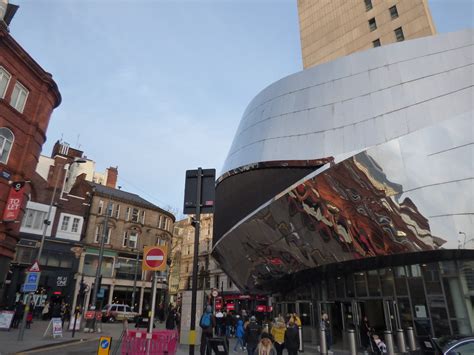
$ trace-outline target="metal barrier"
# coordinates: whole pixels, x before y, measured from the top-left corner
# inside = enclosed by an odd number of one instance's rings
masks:
[[[355,330],[351,329],[350,328],[347,332],[348,334],[348,338],[350,355],[357,355],[357,348],[356,343]]]
[[[320,329],[320,337],[319,335],[320,341],[320,355],[327,355],[328,353],[326,341],[326,333],[324,329]]]
[[[387,354],[390,355],[395,355],[394,343],[393,338],[392,332],[388,330],[387,330],[385,331],[384,332],[384,338],[387,349]]]
[[[403,354],[405,354],[407,351],[404,333],[403,329],[397,329],[397,341],[398,351]]]
[[[407,327],[406,333],[407,331],[408,346],[410,350],[411,351],[415,351],[417,348],[416,344],[414,331],[413,327]]]
[[[172,355],[176,354],[178,343],[178,333],[174,330],[165,330],[155,331],[152,333],[147,333],[146,331],[134,330],[129,330],[125,332],[122,340],[121,353],[123,355],[162,355],[167,354]]]

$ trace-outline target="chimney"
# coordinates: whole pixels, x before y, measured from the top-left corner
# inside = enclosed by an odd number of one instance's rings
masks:
[[[106,187],[116,188],[118,173],[118,167],[109,167],[107,170]]]

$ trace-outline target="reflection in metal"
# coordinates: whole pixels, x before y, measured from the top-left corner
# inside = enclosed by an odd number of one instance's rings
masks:
[[[459,229],[473,236],[474,212],[474,143],[473,100],[465,98],[465,89],[472,93],[472,55],[456,60],[446,53],[472,50],[473,30],[402,43],[373,50],[375,64],[389,61],[398,74],[394,89],[380,102],[369,101],[364,107],[354,103],[376,86],[352,81],[355,88],[346,89],[342,86],[330,86],[324,97],[310,99],[306,87],[322,69],[310,69],[281,80],[259,94],[250,105],[243,118],[217,188],[217,196],[226,179],[238,180],[251,170],[265,169],[265,163],[275,167],[292,154],[285,167],[300,166],[308,159],[323,165],[299,181],[295,182],[266,203],[255,205],[251,213],[219,235],[215,235],[213,253],[223,268],[240,287],[249,290],[265,289],[269,281],[334,263],[384,256],[415,253],[428,253],[442,249],[458,249]],[[308,116],[302,121],[299,111],[291,112],[299,104],[319,106],[329,97],[337,101],[336,92],[341,95],[340,102],[348,102],[347,91],[353,96],[352,111],[344,111],[344,129],[337,128],[338,110],[324,111],[324,117]],[[344,64],[357,62],[362,69],[360,61],[367,54],[357,54],[316,68],[332,69],[324,78],[328,81],[350,80],[345,77],[337,79],[337,69],[344,70]],[[437,88],[428,88],[423,81],[428,77],[416,72],[424,61],[436,78]],[[370,113],[382,112],[372,125],[357,126],[362,112],[354,111],[355,106]],[[263,113],[255,114],[269,103],[273,103],[269,119]],[[379,76],[379,91],[394,78]],[[442,90],[453,101],[439,101],[436,91]],[[460,76],[454,73],[462,60],[462,68],[470,68]],[[276,132],[287,132],[286,138],[268,138]],[[307,137],[319,124],[322,134]],[[297,132],[289,127],[289,116],[298,126]],[[251,150],[262,142],[267,145],[264,149]],[[215,224],[220,227],[218,203]],[[234,195],[231,200],[239,205],[239,195]],[[333,130],[340,130],[341,135],[336,137]],[[419,102],[414,110],[412,99]],[[375,126],[381,122],[382,132]],[[444,63],[433,59],[445,58]],[[414,89],[415,97],[408,99]],[[420,78],[408,80],[410,75]],[[293,99],[285,101],[285,94]],[[366,63],[365,70],[371,72]]]

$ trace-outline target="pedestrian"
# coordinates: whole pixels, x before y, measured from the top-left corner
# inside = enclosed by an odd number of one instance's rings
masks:
[[[52,306],[52,317],[55,318],[61,318],[61,304],[57,302],[55,302]]]
[[[226,336],[228,339],[231,335],[232,331],[232,327],[233,319],[232,312],[228,312],[226,316],[225,321]]]
[[[244,350],[244,337],[245,333],[243,323],[244,325],[242,318],[241,320],[239,316],[237,316],[236,329],[236,339],[237,339],[236,343],[234,347],[234,352],[237,352],[237,347],[240,345],[241,350]]]
[[[365,350],[369,347],[370,343],[370,338],[371,328],[367,316],[363,316],[363,321],[361,325],[360,330],[361,344],[364,350]]]
[[[201,317],[199,324],[202,330],[200,349],[200,355],[206,355],[206,351],[208,339],[213,337],[213,330],[216,325],[216,321],[212,313],[212,307],[208,304],[205,311]]]
[[[158,317],[160,323],[163,323],[165,319],[165,313],[164,304],[162,303],[160,303],[159,308],[157,313]]]
[[[285,337],[286,330],[286,326],[283,318],[282,317],[278,317],[272,327],[271,332],[272,335],[274,339],[274,344],[273,344],[277,353],[277,355],[282,355],[283,353]]]
[[[30,309],[28,311],[26,321],[26,329],[30,329],[33,319],[33,307],[32,309],[30,304]]]
[[[170,330],[174,330],[175,329],[176,321],[176,313],[175,309],[173,309],[169,311],[168,316],[166,320],[166,329]]]
[[[13,316],[12,328],[18,328],[19,325],[22,320],[24,313],[24,307],[23,300],[22,302],[21,300],[16,303],[14,317]]]
[[[381,354],[379,355],[387,354],[387,349],[386,344],[382,341],[378,335],[374,334],[373,337],[375,343],[377,347],[375,350],[376,350],[376,354]]]
[[[329,320],[328,314],[327,313],[323,313],[321,318],[320,325],[320,329],[325,331],[326,342],[327,350],[329,350],[332,344],[332,339],[331,326]]]
[[[290,317],[290,319],[288,323],[288,326],[285,332],[284,339],[285,348],[287,349],[288,353],[288,355],[297,355],[297,354],[299,347],[300,342],[299,335],[298,327],[296,326],[295,321],[293,317]]]
[[[264,331],[261,335],[260,340],[254,352],[254,355],[277,355],[276,351],[273,345],[273,340],[272,336],[268,333]]]
[[[220,309],[216,314],[215,316],[216,320],[216,332],[217,336],[219,336],[223,335],[222,328],[223,330],[224,324],[224,315]]]
[[[256,349],[259,341],[259,339],[261,332],[261,328],[256,321],[256,317],[251,315],[249,323],[246,328],[245,335],[246,343],[248,354],[249,355],[254,355]]]
[[[46,301],[42,310],[42,320],[48,320],[49,316],[50,308],[49,301]]]

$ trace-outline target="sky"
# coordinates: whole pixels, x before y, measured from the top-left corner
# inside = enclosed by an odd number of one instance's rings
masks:
[[[103,171],[110,166],[118,166],[118,184],[126,191],[136,193],[158,206],[182,213],[185,171],[199,167],[216,169],[219,175],[242,114],[252,98],[272,82],[302,69],[296,0],[17,0],[11,2],[20,6],[10,26],[11,34],[46,71],[52,73],[62,95],[62,103],[52,114],[42,154],[49,156],[55,142],[60,139],[83,151],[88,158],[94,160],[98,171]],[[437,31],[441,33],[474,27],[474,0],[429,0]]]

